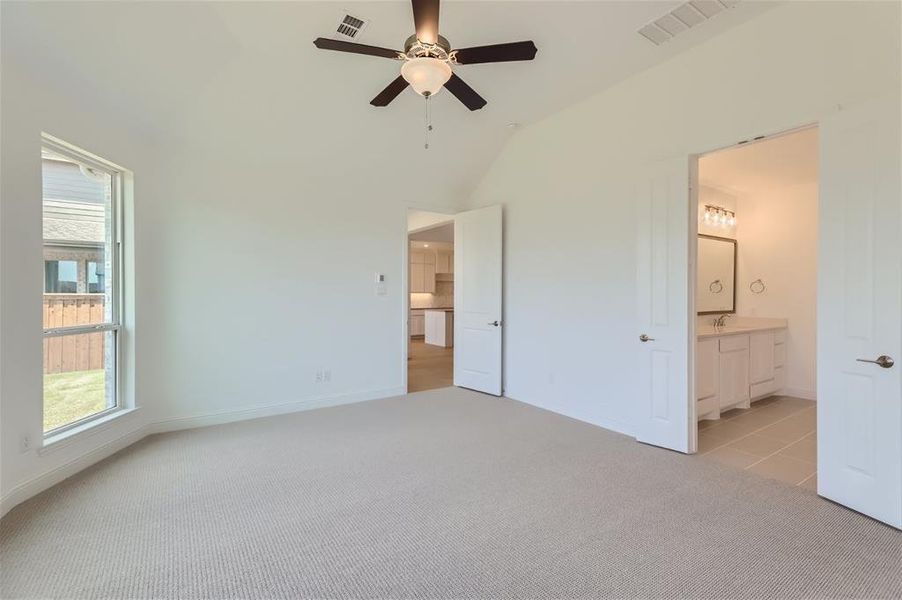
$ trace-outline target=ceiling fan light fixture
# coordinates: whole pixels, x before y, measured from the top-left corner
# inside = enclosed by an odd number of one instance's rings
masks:
[[[451,66],[446,61],[430,57],[420,57],[407,60],[401,67],[401,75],[419,95],[433,96],[440,91],[444,85],[450,78],[452,74]]]

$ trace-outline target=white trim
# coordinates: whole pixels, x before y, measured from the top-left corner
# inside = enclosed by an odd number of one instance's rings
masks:
[[[0,517],[6,515],[11,509],[56,484],[125,448],[139,441],[147,435],[146,428],[141,427],[103,444],[92,450],[83,454],[60,466],[43,473],[12,488],[10,492],[0,498]]]
[[[569,412],[565,412],[558,407],[550,408],[537,403],[516,398],[507,394],[505,389],[505,393],[502,397],[550,412],[555,415],[573,419],[585,423],[634,438],[636,437],[635,428],[634,424],[614,419],[596,418],[588,419]]]
[[[398,387],[371,391],[355,392],[334,396],[321,396],[281,403],[192,415],[161,420],[148,424],[149,433],[161,433],[228,423],[309,410],[398,396],[405,394],[404,387]]]
[[[96,414],[89,419],[75,422],[73,427],[52,430],[44,437],[42,446],[36,450],[39,456],[43,456],[69,445],[74,442],[107,429],[123,417],[136,413],[139,408],[127,408],[116,407]]]
[[[799,388],[790,388],[785,388],[779,392],[779,395],[783,395],[798,398],[815,401],[817,400],[816,393],[814,390],[810,390]]]
[[[4,516],[14,507],[67,478],[152,434],[202,427],[277,415],[392,397],[406,394],[402,386],[380,390],[357,392],[333,396],[316,397],[283,403],[181,417],[152,422],[127,433],[78,456],[61,466],[41,474],[16,486],[0,498],[0,517]],[[39,456],[68,445],[72,438],[54,443],[51,447],[37,451]],[[108,427],[109,423],[105,421],[95,427],[90,428],[82,433],[95,433]],[[115,417],[136,413],[137,409],[116,412]]]

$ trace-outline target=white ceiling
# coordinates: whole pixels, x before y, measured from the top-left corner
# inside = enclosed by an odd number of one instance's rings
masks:
[[[699,159],[699,182],[703,185],[742,195],[751,195],[775,189],[816,182],[818,178],[818,129],[813,127],[796,132],[708,154]]]
[[[468,194],[515,130],[505,126],[510,123],[529,124],[674,55],[770,8],[772,3],[746,1],[658,47],[636,33],[641,26],[673,9],[679,1],[469,2],[444,1],[440,31],[456,47],[533,39],[540,50],[533,62],[461,66],[455,71],[489,101],[487,107],[472,114],[446,91],[432,100],[434,132],[430,151],[423,151],[423,100],[408,89],[387,108],[374,108],[367,102],[398,75],[399,63],[388,59],[316,50],[311,40],[331,34],[344,10],[370,21],[359,42],[399,49],[413,28],[409,2],[61,2],[2,3],[2,48],[5,59],[17,62],[65,93],[76,89],[81,98],[176,152],[202,151],[285,160],[297,165],[297,174],[329,178],[353,173],[360,180],[399,187],[425,185],[452,198]]]

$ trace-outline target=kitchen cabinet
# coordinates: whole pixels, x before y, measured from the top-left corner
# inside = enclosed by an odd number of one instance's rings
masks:
[[[409,286],[412,293],[435,293],[436,254],[434,252],[418,250],[412,250],[410,253]]]
[[[411,309],[409,317],[409,336],[425,336],[425,311],[421,309]]]
[[[436,254],[436,268],[435,270],[436,274],[453,274],[454,258],[453,251],[438,250]]]
[[[433,310],[427,309],[425,312],[425,343],[444,347],[448,348],[453,347],[453,310],[447,309],[439,309]]]

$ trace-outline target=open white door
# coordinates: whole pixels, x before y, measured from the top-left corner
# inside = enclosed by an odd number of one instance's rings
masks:
[[[454,385],[500,396],[502,392],[502,212],[501,205],[455,214],[454,237],[455,308],[454,327]]]
[[[900,98],[896,95],[841,112],[821,123],[820,208],[819,227],[817,424],[818,436],[818,494],[896,527],[902,527],[902,365],[891,366],[889,359],[902,360],[902,189],[900,167]]]
[[[690,354],[689,294],[695,289],[689,285],[690,262],[694,255],[690,243],[690,215],[695,216],[694,206],[690,210],[690,167],[698,164],[694,158],[684,157],[655,164],[640,172],[635,199],[639,231],[638,236],[637,276],[638,328],[636,342],[638,346],[637,415],[636,437],[639,441],[683,452],[690,452],[689,376]]]

